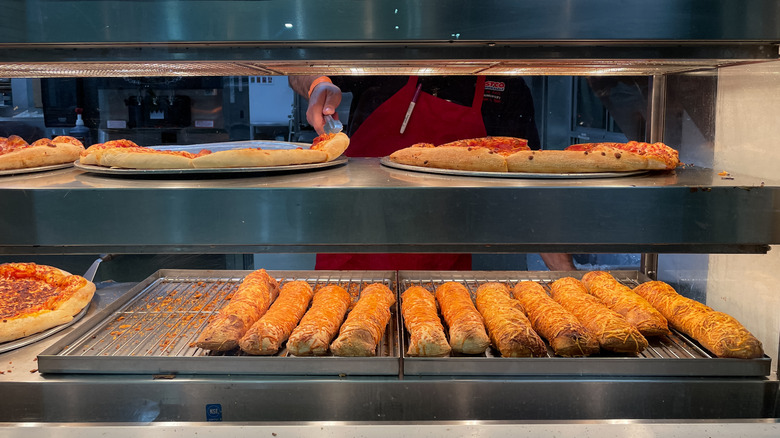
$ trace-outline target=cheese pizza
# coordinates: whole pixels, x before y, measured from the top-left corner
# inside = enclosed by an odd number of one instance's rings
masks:
[[[426,167],[441,168],[457,170],[504,172],[508,171],[506,158],[517,152],[530,150],[525,139],[509,137],[485,137],[480,138],[460,140],[436,146],[429,143],[420,143],[397,151],[390,155],[389,160],[403,164]]]
[[[526,140],[507,137],[487,137],[478,139],[463,140],[435,146],[431,144],[417,144],[395,152],[389,156],[389,160],[402,164],[416,166],[459,170],[493,172],[550,173],[556,174],[573,173],[622,172],[644,170],[671,170],[679,165],[678,152],[662,143],[645,143],[639,142],[617,143],[599,143],[571,146],[565,150],[529,150]]]
[[[73,275],[54,267],[29,263],[0,263],[0,342],[5,342],[25,337],[71,321],[91,300],[95,291],[95,285],[81,276]]]
[[[317,138],[310,148],[299,147],[286,149],[239,148],[214,152],[203,150],[196,152],[162,150],[140,146],[129,140],[115,140],[90,146],[81,155],[80,164],[119,168],[142,169],[168,169],[262,167],[320,163],[335,160],[345,151],[349,144],[349,138],[343,133],[337,134],[326,134]]]
[[[58,136],[53,139],[41,138],[30,144],[20,137],[15,135],[7,137],[0,137],[0,170],[7,170],[31,168],[74,162],[84,149],[83,145],[77,138],[66,136]]]

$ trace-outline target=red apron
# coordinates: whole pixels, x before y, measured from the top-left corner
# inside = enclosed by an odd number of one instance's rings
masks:
[[[485,76],[478,76],[471,107],[459,105],[436,97],[424,92],[420,93],[411,117],[403,134],[398,133],[417,87],[418,77],[412,76],[404,87],[373,111],[352,136],[346,155],[356,157],[384,157],[399,149],[418,143],[440,144],[461,139],[485,137],[486,131],[481,112],[484,90]],[[316,269],[354,270],[471,270],[471,254],[373,254],[363,253],[359,254],[317,254]]]

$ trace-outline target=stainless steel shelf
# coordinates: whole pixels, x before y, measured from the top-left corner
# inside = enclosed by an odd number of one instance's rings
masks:
[[[780,240],[777,200],[780,196],[780,183],[736,175],[723,178],[711,169],[681,168],[674,172],[622,178],[555,180],[513,180],[435,175],[381,167],[378,159],[352,159],[346,166],[316,171],[263,176],[120,178],[86,173],[73,169],[0,178],[0,204],[11,213],[0,216],[0,254],[28,254],[161,253],[165,252],[234,253],[351,251],[362,252],[533,252],[544,251],[761,253]]]
[[[661,74],[727,65],[738,62],[778,59],[780,5],[771,0],[750,1],[721,0],[704,4],[698,0],[627,1],[618,5],[608,0],[577,2],[558,0],[544,2],[487,0],[476,3],[463,0],[434,0],[413,4],[396,1],[264,2],[224,1],[170,2],[155,1],[139,2],[27,0],[4,10],[19,19],[9,21],[0,33],[0,77],[149,76],[303,74],[607,74]]]

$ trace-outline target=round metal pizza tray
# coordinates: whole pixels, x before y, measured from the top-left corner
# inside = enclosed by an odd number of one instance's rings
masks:
[[[69,162],[66,163],[28,168],[15,169],[5,170],[0,170],[0,176],[14,175],[30,173],[42,172],[46,171],[62,169],[72,167],[74,163]]]
[[[177,169],[136,169],[112,168],[93,165],[86,165],[82,164],[77,161],[73,164],[76,168],[92,173],[109,175],[132,176],[179,175],[200,175],[204,176],[213,175],[238,174],[246,174],[261,175],[292,171],[304,171],[324,169],[339,166],[348,162],[348,157],[340,157],[332,161],[321,163],[316,163],[266,167],[248,167],[226,168],[199,168]]]
[[[64,324],[56,326],[41,332],[22,338],[4,343],[0,343],[0,354],[9,351],[26,346],[39,341],[67,328],[79,321],[87,312],[90,306],[89,302],[79,313],[74,316],[72,320]]]
[[[396,169],[427,173],[458,176],[527,179],[563,179],[610,178],[632,176],[645,174],[650,172],[648,170],[644,170],[621,172],[603,172],[581,173],[540,173],[506,172],[470,171],[449,169],[433,168],[401,164],[391,161],[388,157],[384,157],[379,161],[382,165]]]

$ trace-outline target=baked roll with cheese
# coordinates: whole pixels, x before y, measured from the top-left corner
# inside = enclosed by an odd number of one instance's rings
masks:
[[[501,353],[502,357],[515,357],[546,356],[547,351],[545,343],[533,330],[530,322],[523,312],[522,307],[518,301],[512,298],[508,289],[503,283],[492,282],[480,285],[476,293],[476,307],[484,318],[493,346]]]
[[[645,336],[658,336],[670,334],[666,318],[648,302],[625,285],[616,280],[611,274],[603,271],[592,271],[585,274],[581,280],[591,294],[597,297],[609,308],[620,314],[630,323],[636,327]]]
[[[432,293],[420,286],[412,286],[401,294],[402,303],[401,308],[405,326],[409,334],[409,346],[406,353],[409,356],[422,356],[431,357],[446,356],[450,353],[451,348],[448,342],[438,313],[435,299]]]
[[[446,282],[437,287],[435,295],[445,321],[448,327],[450,344],[452,351],[465,354],[483,354],[489,345],[490,341],[485,328],[483,317],[475,307],[468,289],[462,284],[455,282]]]
[[[734,318],[727,314],[715,310],[697,301],[684,297],[676,292],[670,285],[660,281],[650,281],[637,286],[633,291],[649,302],[664,315],[675,329],[690,336],[718,357],[735,358],[758,358],[764,355],[761,342]]]
[[[550,297],[541,285],[532,281],[521,281],[513,288],[513,295],[523,307],[532,325],[533,329],[548,341],[557,356],[588,356],[599,352],[599,345],[594,336],[590,334],[574,315]]]
[[[622,353],[639,353],[648,346],[648,342],[634,326],[629,323],[619,314],[609,309],[599,300],[594,296],[589,294],[583,284],[577,279],[570,277],[566,277],[555,281],[551,286],[551,295],[553,299],[577,317],[587,330],[595,336],[602,349]]]
[[[245,353],[253,355],[271,355],[276,354],[295,328],[308,307],[313,294],[311,286],[305,281],[293,281],[283,284],[278,297],[263,316],[254,324],[240,340],[239,345]]]
[[[249,274],[245,277],[230,300],[208,324],[196,341],[196,347],[216,351],[227,351],[237,348],[240,340],[254,323],[264,315],[272,302],[279,294],[278,284],[263,268]]]
[[[374,283],[367,286],[362,290],[358,301],[348,315],[341,328],[338,336],[331,345],[331,350],[334,355],[341,356],[375,356],[377,347],[383,336],[391,316],[391,307],[395,302],[395,295],[386,285],[379,283]]]
[[[318,290],[313,298],[311,307],[302,318],[298,326],[294,329],[287,342],[288,351],[292,354],[298,356],[321,356],[327,353],[331,342],[336,335],[351,303],[351,296],[345,289],[337,285],[327,285]]]

